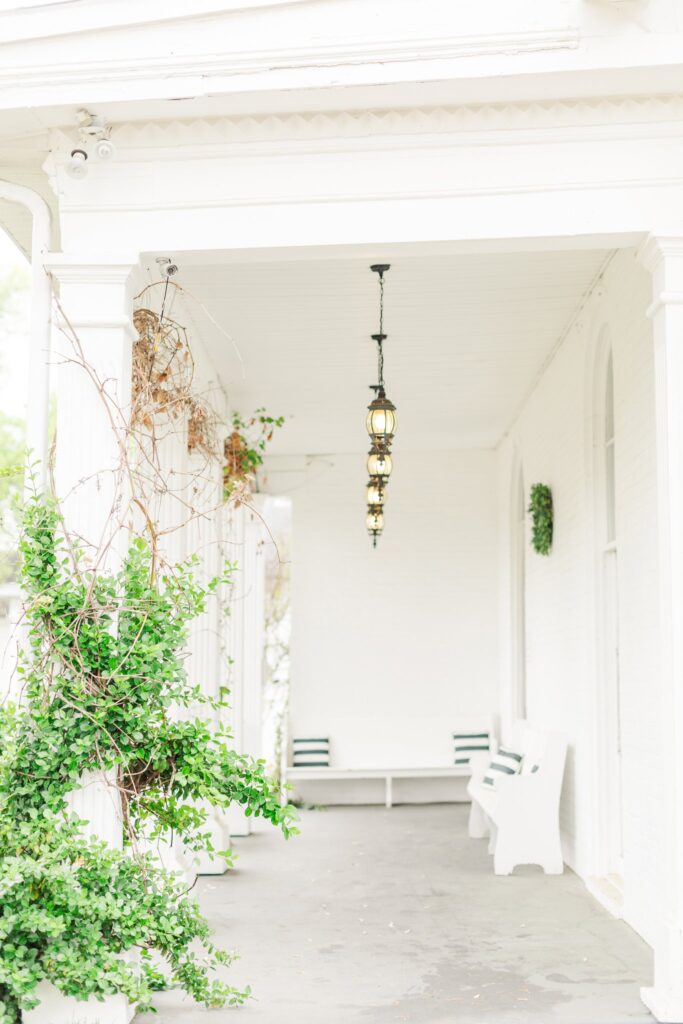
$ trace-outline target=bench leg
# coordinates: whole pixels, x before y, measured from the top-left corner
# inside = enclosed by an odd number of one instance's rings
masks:
[[[391,776],[386,776],[385,795],[385,805],[387,809],[392,808],[392,780]]]
[[[496,875],[510,875],[517,865],[532,864],[539,865],[547,875],[563,874],[564,866],[559,834],[553,834],[549,831],[538,830],[534,834],[530,823],[520,819],[513,824],[509,823],[500,830],[493,850],[494,854],[494,871]]]
[[[494,874],[500,876],[511,875],[514,869],[514,865],[508,858],[504,857],[497,853],[494,853]]]
[[[471,838],[484,838],[488,836],[489,832],[488,820],[480,805],[472,799],[470,812],[469,816],[468,833]]]
[[[489,821],[490,833],[488,848],[488,853],[495,856],[498,845],[498,827],[493,821]]]

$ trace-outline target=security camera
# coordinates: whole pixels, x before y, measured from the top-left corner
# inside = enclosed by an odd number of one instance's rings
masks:
[[[70,158],[66,166],[66,173],[71,177],[75,179],[82,179],[87,175],[88,171],[87,165],[88,155],[86,151],[82,149],[75,149],[70,153]]]
[[[113,159],[115,155],[115,148],[113,143],[107,138],[102,138],[95,144],[95,153],[99,160],[108,161]]]
[[[159,268],[159,271],[167,277],[174,276],[178,271],[178,266],[173,263],[170,257],[166,256],[158,256],[155,260]]]

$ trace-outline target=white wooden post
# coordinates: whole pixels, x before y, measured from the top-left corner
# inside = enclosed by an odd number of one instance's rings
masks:
[[[194,512],[185,529],[186,555],[197,554],[200,560],[199,573],[204,584],[222,573],[221,526],[223,480],[220,464],[201,455],[187,454],[191,493],[187,497],[190,512]],[[200,686],[205,696],[217,698],[223,681],[221,675],[221,628],[220,609],[216,599],[212,596],[203,615],[191,624],[189,641],[190,653],[188,668],[191,682]],[[215,808],[207,807],[208,815],[206,827],[210,834],[215,849],[226,849],[231,842],[227,815]],[[189,851],[188,856],[199,874],[223,874],[227,869],[225,861]],[[202,711],[211,723],[215,720],[215,715],[203,706]]]
[[[57,405],[57,435],[55,483],[69,531],[83,540],[87,559],[105,551],[98,563],[101,569],[114,570],[125,549],[125,493],[118,470],[130,401],[132,341],[136,335],[131,319],[132,305],[131,277],[137,261],[133,258],[119,258],[98,262],[51,255],[45,264],[59,285],[59,301],[82,350],[79,354],[65,335],[57,334],[53,352]],[[121,995],[83,1002],[62,995],[51,985],[43,981],[38,987],[39,1007],[22,1015],[26,1024],[128,1024],[135,1010]],[[90,772],[83,776],[83,785],[70,796],[70,807],[89,823],[86,831],[105,840],[111,847],[122,849],[121,807],[117,789],[102,773]],[[74,361],[82,357],[95,372],[118,412],[109,412],[88,372]]]
[[[230,560],[237,563],[237,570],[229,598],[230,617],[228,621],[228,654],[232,660],[229,684],[231,690],[230,701],[232,708],[231,723],[236,750],[257,757],[261,754],[262,688],[264,637],[265,562],[262,547],[262,528],[260,518],[246,507],[230,510],[227,550]],[[229,817],[231,835],[248,835],[251,830],[251,819],[246,817],[240,808],[232,807]]]
[[[262,698],[265,633],[265,562],[263,544],[263,528],[260,517],[249,510],[246,517],[243,563],[244,644],[243,649],[243,751],[255,757],[260,757],[262,752]]]
[[[655,945],[655,986],[641,990],[642,999],[658,1021],[676,1024],[683,1021],[683,236],[651,236],[640,251],[641,259],[653,276],[653,300],[648,312],[652,320],[654,345],[657,455],[661,646],[662,758],[659,775],[660,787],[666,806],[665,828],[662,837],[662,878],[661,933]]]
[[[132,323],[132,275],[136,264],[133,258],[119,258],[100,263],[77,260],[64,255],[49,257],[45,265],[59,285],[59,302],[67,321],[56,334],[53,354],[57,404],[57,436],[54,486],[70,533],[81,539],[87,561],[97,559],[100,570],[115,570],[125,552],[127,539],[124,520],[127,516],[125,478],[121,468],[121,446],[125,441],[130,402],[132,343],[137,335]],[[118,792],[104,780],[93,775],[74,798],[74,809],[91,822],[91,830],[117,849],[123,847]],[[106,404],[90,372],[78,363],[81,359],[98,378],[110,401]],[[71,331],[78,337],[77,347],[71,342]]]

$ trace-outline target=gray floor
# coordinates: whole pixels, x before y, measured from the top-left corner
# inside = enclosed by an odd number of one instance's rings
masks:
[[[157,1016],[136,1019],[163,1024],[240,1021],[244,1024],[447,1024],[627,1024],[653,1024],[639,1000],[638,988],[651,977],[651,951],[626,925],[611,918],[587,893],[573,873],[548,878],[534,868],[518,869],[512,877],[495,878],[484,842],[467,839],[465,805],[336,808],[302,813],[302,836],[286,843],[269,829],[235,843],[240,856],[233,875],[199,881],[200,898],[223,946],[238,949],[242,958],[229,970],[233,985],[250,983],[256,998],[240,1009],[205,1011],[182,1001],[177,992],[159,994]]]

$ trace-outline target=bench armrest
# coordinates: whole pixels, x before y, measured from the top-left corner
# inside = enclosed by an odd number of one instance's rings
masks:
[[[487,752],[478,752],[471,755],[470,760],[470,765],[472,783],[477,784],[481,783],[491,760],[491,755]]]

